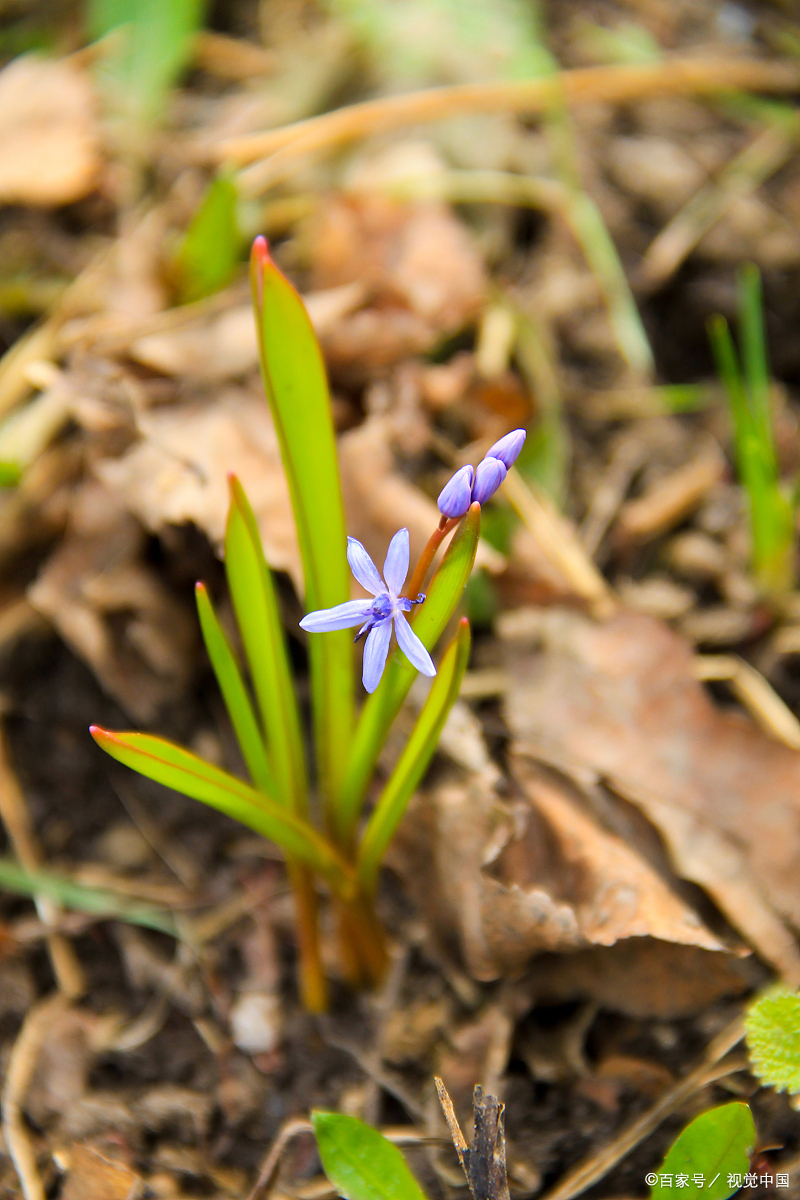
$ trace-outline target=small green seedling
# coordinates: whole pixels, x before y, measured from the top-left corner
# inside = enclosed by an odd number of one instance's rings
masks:
[[[246,782],[174,744],[149,734],[92,729],[96,741],[114,758],[144,775],[222,811],[277,843],[284,850],[296,902],[301,988],[307,1007],[319,1011],[327,1002],[318,937],[318,882],[325,881],[338,912],[342,962],[352,984],[365,987],[380,980],[387,961],[383,934],[375,915],[374,902],[381,860],[432,757],[446,717],[458,694],[470,651],[470,627],[463,617],[436,668],[430,655],[451,620],[472,571],[480,531],[481,507],[500,485],[526,438],[522,429],[508,434],[493,446],[477,468],[462,467],[438,497],[441,518],[408,581],[410,535],[402,528],[392,539],[381,576],[362,544],[346,535],[331,408],[322,354],[300,297],[270,259],[264,239],[257,239],[250,264],[263,376],[288,480],[304,573],[307,614],[299,624],[307,631],[315,762],[310,773],[304,733],[273,576],[265,560],[256,522],[240,483],[232,477],[225,543],[225,571],[247,666],[246,678],[202,582],[195,593],[203,637],[251,780]],[[362,829],[361,820],[377,759],[412,684],[419,671],[433,677],[431,690],[399,758]],[[369,696],[356,722],[352,626],[365,638],[362,679]],[[421,591],[437,549],[451,532],[452,538],[425,595]],[[350,571],[371,596],[363,600],[350,600]]]
[[[96,39],[108,38],[108,51],[100,60],[99,73],[114,108],[121,117],[140,129],[153,125],[163,111],[168,92],[189,62],[194,37],[202,27],[206,6],[205,0],[88,0],[87,23],[90,36]]]
[[[770,382],[765,340],[760,276],[757,267],[750,265],[740,272],[738,290],[741,364],[725,318],[717,314],[709,323],[709,335],[718,371],[725,390],[733,419],[737,468],[747,495],[752,546],[752,564],[755,577],[765,594],[777,600],[794,584],[794,516],[791,503],[781,486],[774,442],[769,398]]]
[[[324,1171],[339,1195],[346,1200],[427,1200],[408,1167],[400,1151],[379,1132],[356,1118],[334,1112],[314,1111],[311,1118]]]
[[[225,287],[231,280],[239,263],[242,241],[237,218],[238,193],[235,184],[229,174],[221,173],[212,181],[175,254],[172,266],[180,302],[188,303],[202,299]]]
[[[671,1147],[658,1171],[648,1175],[647,1182],[651,1185],[650,1200],[665,1200],[675,1194],[676,1187],[686,1200],[726,1200],[743,1185],[755,1144],[755,1128],[752,1115],[747,1103],[733,1102],[710,1110],[695,1118],[683,1131]]]
[[[800,994],[776,986],[762,995],[751,1006],[745,1019],[746,1041],[753,1072],[762,1083],[778,1090],[796,1094],[800,1093]]]

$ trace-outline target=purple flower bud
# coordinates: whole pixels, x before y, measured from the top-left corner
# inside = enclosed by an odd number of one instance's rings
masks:
[[[503,462],[492,457],[486,457],[479,463],[475,473],[475,477],[472,492],[472,502],[476,501],[482,505],[494,494],[506,478],[507,468]]]
[[[442,490],[437,500],[439,511],[448,518],[460,518],[468,511],[471,501],[471,494],[474,474],[472,466],[466,465],[456,472]]]
[[[486,456],[499,460],[507,469],[511,467],[521,451],[527,435],[525,429],[518,429],[509,433],[495,443],[487,452]]]

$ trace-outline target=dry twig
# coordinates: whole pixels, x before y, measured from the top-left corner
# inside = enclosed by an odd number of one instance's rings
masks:
[[[743,1019],[737,1018],[712,1041],[701,1064],[691,1073],[661,1096],[654,1106],[621,1132],[612,1142],[568,1172],[542,1200],[570,1200],[594,1185],[668,1117],[679,1110],[694,1094],[715,1081],[743,1068],[746,1064],[740,1060],[721,1065],[720,1060],[737,1045],[744,1035]]]
[[[25,1200],[45,1200],[45,1192],[38,1171],[34,1149],[23,1116],[22,1107],[34,1074],[40,1049],[54,1018],[67,1006],[68,999],[61,991],[39,1002],[28,1014],[12,1049],[0,1102],[2,1114],[2,1129],[8,1151],[18,1175]]]
[[[35,871],[43,866],[43,859],[30,820],[23,794],[9,760],[4,734],[0,728],[0,819],[5,827],[16,857],[27,870]],[[83,972],[71,943],[60,933],[53,932],[47,939],[53,970],[60,990],[67,998],[74,999],[84,993],[86,985]],[[49,924],[58,912],[51,900],[36,897],[36,906],[42,921]]]

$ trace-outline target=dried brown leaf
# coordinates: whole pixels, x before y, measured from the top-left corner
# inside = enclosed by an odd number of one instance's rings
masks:
[[[33,606],[50,619],[72,649],[91,666],[104,688],[137,720],[151,721],[160,707],[179,693],[191,673],[196,634],[188,612],[166,588],[155,572],[140,561],[146,535],[136,520],[127,513],[113,491],[91,480],[81,487],[74,498],[66,537],[45,565],[28,593]]]
[[[60,1194],[63,1200],[134,1200],[142,1194],[143,1186],[141,1178],[125,1164],[110,1156],[104,1148],[87,1143],[75,1143],[67,1149],[58,1152],[56,1156],[58,1163],[66,1173],[66,1179]]]
[[[222,545],[228,508],[228,472],[234,472],[240,478],[258,520],[267,560],[274,569],[287,571],[302,594],[302,573],[289,495],[272,418],[263,396],[230,388],[209,403],[195,402],[153,411],[139,423],[144,437],[120,459],[107,459],[96,465],[97,473],[149,530],[158,531],[166,525],[194,522],[218,548]]]
[[[457,330],[478,316],[486,286],[482,261],[464,225],[443,204],[426,202],[408,206],[375,194],[328,197],[308,224],[307,242],[313,266],[315,285],[327,289],[360,280],[373,300],[369,307],[343,319],[322,341],[332,368],[363,371],[386,365],[429,348],[440,336]]]
[[[99,131],[92,88],[87,76],[72,64],[27,55],[16,59],[0,72],[0,202],[50,206],[64,205],[80,199],[93,188],[100,166]]]
[[[692,674],[692,647],[665,625],[644,615],[624,611],[603,625],[594,624],[579,615],[562,611],[539,615],[538,626],[542,649],[524,651],[518,641],[509,644],[508,667],[512,681],[507,695],[506,718],[521,746],[604,778],[618,794],[638,807],[661,833],[676,873],[703,886],[732,923],[768,961],[792,980],[800,980],[800,955],[785,922],[800,926],[800,888],[796,867],[800,846],[800,754],[771,739],[743,714],[720,712]]]

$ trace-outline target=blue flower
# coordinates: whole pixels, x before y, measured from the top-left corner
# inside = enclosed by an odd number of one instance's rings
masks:
[[[475,470],[470,466],[464,466],[452,476],[439,495],[437,503],[440,512],[448,519],[457,519],[464,516],[473,501],[483,505],[494,494],[506,478],[507,472],[518,456],[526,439],[526,430],[518,429],[509,433],[493,444]]]
[[[398,645],[413,666],[424,675],[433,676],[436,670],[428,652],[411,627],[405,615],[417,603],[421,603],[425,598],[423,594],[413,601],[400,594],[409,569],[409,532],[404,528],[395,534],[389,546],[384,565],[383,579],[362,543],[348,536],[347,558],[354,576],[363,587],[372,594],[373,599],[349,601],[331,608],[308,613],[299,623],[307,632],[326,632],[362,624],[355,641],[367,634],[364,650],[362,679],[365,689],[371,693],[376,690],[384,670],[389,650],[393,621]]]
[[[490,457],[500,461],[508,470],[520,453],[526,438],[526,430],[518,429],[509,433],[492,445],[486,453],[486,458]]]
[[[482,505],[494,494],[506,478],[507,468],[503,462],[492,457],[486,457],[477,465],[472,492],[472,502],[476,501]]]
[[[440,494],[437,503],[440,513],[449,518],[459,518],[467,512],[470,506],[474,472],[472,466],[468,465],[463,467],[453,475]]]

